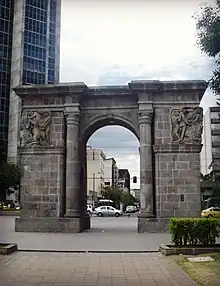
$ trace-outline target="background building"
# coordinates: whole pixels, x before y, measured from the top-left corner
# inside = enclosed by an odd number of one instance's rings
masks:
[[[130,193],[134,196],[136,200],[140,203],[140,189],[132,189]]]
[[[114,186],[118,181],[118,174],[119,170],[116,164],[116,162],[114,158],[106,158],[104,162],[104,182],[105,186]]]
[[[9,105],[10,91],[11,68],[12,50],[12,41],[13,25],[14,5],[14,1],[6,0],[0,2],[0,12],[1,10],[0,17],[0,146],[1,152],[7,152],[8,134]]]
[[[101,196],[101,190],[104,186],[104,162],[106,158],[106,157],[102,150],[93,148],[92,149],[89,145],[87,148],[87,191],[88,203],[93,203],[97,198]]]
[[[118,185],[122,190],[123,188],[123,191],[126,191],[130,192],[130,174],[128,170],[129,169],[119,169]]]
[[[17,146],[20,140],[20,115],[21,109],[20,104],[20,100],[12,90],[16,86],[23,84],[51,84],[59,82],[60,26],[61,4],[61,0],[1,0],[0,5],[0,92],[0,139],[2,143],[0,146],[4,146],[4,150],[8,152],[8,161],[17,163]]]
[[[213,179],[214,181],[217,176],[220,176],[220,106],[216,106],[218,107],[210,107],[206,112],[204,116],[204,120],[203,135],[202,139],[203,141],[203,146],[200,155],[201,168],[201,172],[204,176],[212,172]]]

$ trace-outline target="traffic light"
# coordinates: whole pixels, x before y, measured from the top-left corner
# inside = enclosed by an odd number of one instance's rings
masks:
[[[137,177],[135,175],[133,178],[133,183],[137,183]]]

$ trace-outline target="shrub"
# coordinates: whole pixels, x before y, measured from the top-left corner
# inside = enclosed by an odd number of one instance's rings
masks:
[[[175,246],[198,245],[214,245],[218,237],[218,230],[219,222],[217,219],[197,218],[171,218],[169,222],[169,228],[172,240]]]

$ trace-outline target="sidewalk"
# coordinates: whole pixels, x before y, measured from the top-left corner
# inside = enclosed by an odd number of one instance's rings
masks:
[[[1,286],[19,286],[23,285],[34,286],[65,286],[87,286],[138,286],[193,286],[197,285],[175,265],[169,259],[158,254],[97,254],[81,253],[77,254],[55,253],[26,253],[18,252],[9,256],[0,257],[0,268]]]

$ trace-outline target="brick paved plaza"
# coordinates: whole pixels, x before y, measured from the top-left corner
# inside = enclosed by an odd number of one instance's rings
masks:
[[[145,286],[157,285],[162,286],[191,286],[196,284],[174,265],[169,259],[158,254],[110,254],[80,253],[76,254],[70,253],[44,253],[18,252],[8,256],[0,256],[0,285],[3,286],[62,286],[68,285],[77,286],[83,285],[92,286],[129,286],[127,285],[136,286],[142,285]]]

